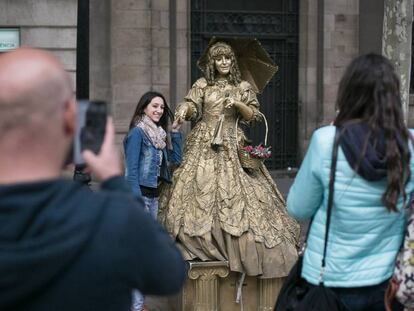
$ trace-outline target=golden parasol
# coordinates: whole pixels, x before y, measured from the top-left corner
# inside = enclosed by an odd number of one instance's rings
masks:
[[[257,39],[255,38],[228,38],[212,37],[206,49],[200,58],[197,63],[198,67],[204,72],[208,59],[208,50],[215,42],[224,42],[230,45],[234,50],[242,77],[242,79],[248,81],[252,86],[255,92],[261,93],[266,85],[277,71],[278,67],[273,61]]]

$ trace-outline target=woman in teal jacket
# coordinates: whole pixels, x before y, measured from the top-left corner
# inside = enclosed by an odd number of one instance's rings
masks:
[[[302,276],[309,284],[318,285],[324,244],[329,177],[333,143],[336,129],[340,134],[333,205],[327,250],[324,282],[326,286],[334,288],[342,302],[351,310],[384,310],[384,293],[388,280],[392,275],[396,256],[402,242],[405,223],[404,207],[410,199],[414,186],[411,176],[414,166],[410,151],[412,151],[408,130],[404,123],[401,105],[398,79],[390,62],[380,55],[370,54],[358,57],[350,64],[340,82],[337,101],[339,112],[333,125],[317,129],[312,136],[308,150],[288,196],[287,204],[289,214],[299,220],[312,219],[303,260]]]

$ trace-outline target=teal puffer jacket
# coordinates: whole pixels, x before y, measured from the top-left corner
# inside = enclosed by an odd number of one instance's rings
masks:
[[[403,200],[401,196],[398,205],[400,212],[389,212],[380,201],[386,186],[386,180],[370,182],[359,176],[349,165],[341,148],[339,146],[334,195],[334,201],[328,242],[324,280],[326,286],[335,287],[355,287],[375,285],[390,278],[393,272],[395,259],[403,238],[405,222],[405,214],[402,210]],[[303,260],[302,277],[312,284],[318,285],[324,244],[329,176],[333,143],[335,132],[335,126],[326,126],[315,131],[313,135],[305,157],[288,195],[287,206],[289,214],[297,220],[305,220],[314,217],[310,230]],[[412,178],[408,183],[406,189],[407,193],[411,193],[414,188],[414,160],[412,155],[410,165]],[[413,149],[410,143],[411,154]]]

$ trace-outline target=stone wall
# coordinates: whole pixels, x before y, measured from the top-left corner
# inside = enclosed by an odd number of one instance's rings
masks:
[[[189,25],[190,9],[187,0],[177,0],[177,31],[176,29],[177,37],[177,100],[182,101],[187,92],[189,88],[191,83],[190,78],[190,58]]]
[[[310,137],[314,129],[330,123],[335,117],[335,103],[339,82],[346,67],[353,58],[359,54],[359,0],[301,0],[300,5],[301,9],[300,16],[299,79],[299,107],[300,115],[299,122],[300,148],[302,157]]]
[[[76,60],[76,35],[77,13],[77,0],[21,0],[17,1],[9,0],[0,0],[0,27],[20,27],[21,46],[27,46],[46,49],[56,55],[62,62],[65,68],[70,74],[75,86]]]
[[[150,90],[160,91],[165,97],[173,110],[178,99],[183,97],[188,86],[187,77],[188,52],[187,33],[187,0],[172,1],[175,5],[176,23],[171,25],[170,12],[171,1],[165,0],[143,0],[139,1],[123,0],[111,1],[110,8],[111,21],[110,38],[111,59],[110,63],[112,95],[112,109],[118,134],[122,135],[126,132],[131,117],[137,102],[142,94]],[[170,26],[177,28],[170,34]],[[172,42],[175,53],[171,54]],[[171,55],[176,55],[176,59],[171,59]],[[175,62],[174,67],[170,65],[171,61]],[[169,83],[172,77],[174,83]],[[175,89],[170,89],[173,84]],[[171,68],[175,69],[171,73]]]
[[[359,54],[359,0],[327,0],[325,3],[325,23],[324,27],[325,31],[324,54],[325,55],[324,64],[324,105],[323,124],[329,124],[335,117],[335,104],[339,82],[345,69],[352,59]]]
[[[318,55],[318,24],[317,20],[318,12],[318,0],[301,0],[300,4],[299,41],[299,83],[298,87],[299,97],[299,143],[300,159],[302,158],[312,131],[318,126],[318,100],[317,95],[318,81],[317,77]]]
[[[146,91],[151,89],[153,79],[152,74],[152,64],[153,60],[152,51],[151,24],[152,20],[151,7],[151,1],[134,1],[121,0],[117,1],[110,1],[110,19],[111,23],[110,36],[111,62],[110,62],[112,97],[112,111],[114,118],[117,132],[126,132],[129,120],[139,96]]]
[[[90,89],[90,98],[104,100],[111,103],[112,99],[111,74],[111,52],[110,31],[111,27],[110,22],[110,0],[90,0],[90,28],[89,61],[90,69],[89,73],[90,81],[89,85]]]
[[[191,77],[190,52],[190,26],[189,28],[190,13],[189,0],[176,0],[176,5],[177,9],[176,16],[177,21],[176,26],[177,42],[176,46],[177,50],[176,57],[177,57],[176,62],[177,64],[175,76],[177,82],[176,85],[176,98],[171,98],[170,101],[173,107],[178,103],[182,102],[184,97],[187,93],[193,81],[190,81]],[[184,124],[181,130],[185,134],[190,131],[190,125],[188,121],[187,124]]]
[[[364,0],[359,2],[359,23],[364,26],[359,28],[359,50],[360,54],[363,54],[373,52],[380,54],[382,53],[382,44],[384,9],[384,2],[376,0]]]

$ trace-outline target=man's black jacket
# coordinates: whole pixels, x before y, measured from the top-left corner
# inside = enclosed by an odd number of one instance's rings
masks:
[[[77,183],[61,179],[31,183],[0,186],[0,310],[36,310],[77,311],[130,310],[132,288],[137,288],[144,294],[166,295],[178,292],[183,284],[185,276],[185,263],[170,237],[144,210],[140,203],[134,200],[122,177],[115,177],[103,183],[101,191],[95,193]]]

